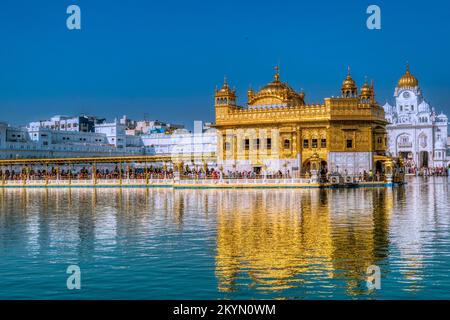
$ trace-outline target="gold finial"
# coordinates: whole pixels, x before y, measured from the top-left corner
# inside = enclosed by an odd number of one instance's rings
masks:
[[[274,67],[275,71],[275,75],[274,77],[275,81],[277,81],[278,83],[279,79],[279,67],[278,65]]]
[[[351,76],[351,69],[349,65],[348,67],[348,71],[347,76],[351,77],[349,76]]]
[[[227,85],[227,78],[225,74],[224,79],[224,86]]]

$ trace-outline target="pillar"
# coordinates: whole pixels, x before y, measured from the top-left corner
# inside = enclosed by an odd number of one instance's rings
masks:
[[[387,184],[392,184],[393,182],[393,163],[392,159],[388,159],[390,160],[385,161],[385,166],[386,180]]]

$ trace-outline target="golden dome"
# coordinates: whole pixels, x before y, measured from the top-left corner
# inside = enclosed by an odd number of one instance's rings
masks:
[[[350,69],[350,67],[348,67],[348,71],[347,75],[342,84],[341,91],[342,96],[345,97],[356,97],[357,95],[357,90],[358,90],[355,82],[351,76]]]
[[[406,73],[402,76],[398,82],[397,88],[411,88],[416,87],[420,84],[419,83],[416,77],[410,73],[409,65],[407,65]]]
[[[279,79],[279,66],[275,67],[276,72],[274,76],[274,80],[262,88],[259,92],[260,93],[275,94],[281,94],[293,91],[295,91],[286,84],[288,83],[282,83]]]
[[[227,79],[228,78],[224,77],[224,82],[222,88],[221,87],[220,92],[227,92],[229,91],[229,87],[227,81]]]
[[[249,105],[254,105],[259,103],[264,104],[269,104],[286,103],[290,105],[304,105],[304,93],[299,94],[286,83],[280,81],[279,68],[275,66],[276,73],[275,73],[273,81],[269,83],[256,93],[252,92],[248,92],[249,100]]]
[[[350,72],[350,68],[348,68],[348,73],[346,78],[345,79],[342,84],[342,90],[349,90],[356,89],[357,87],[355,82],[351,76]]]
[[[362,87],[361,88],[360,97],[363,99],[369,99],[371,96],[371,89],[367,81],[367,77]]]

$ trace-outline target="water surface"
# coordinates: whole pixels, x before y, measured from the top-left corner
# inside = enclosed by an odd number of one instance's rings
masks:
[[[448,178],[431,178],[411,178],[407,186],[395,188],[343,189],[182,190],[160,189],[24,189],[0,190],[0,299],[297,299],[450,299],[450,195]],[[381,290],[368,290],[366,270],[369,265],[379,266],[382,274]],[[81,290],[68,290],[66,268],[74,264],[81,268]]]

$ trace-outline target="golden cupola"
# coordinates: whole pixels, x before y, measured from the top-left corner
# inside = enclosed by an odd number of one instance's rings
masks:
[[[216,105],[236,105],[236,90],[234,89],[231,90],[227,82],[226,76],[224,79],[224,83],[221,88],[220,91],[216,86],[215,95],[215,99]]]
[[[367,76],[363,85],[361,88],[360,97],[363,100],[368,100],[370,99],[372,95],[372,91],[370,86],[369,85],[367,81]]]
[[[419,83],[417,79],[414,75],[411,74],[410,69],[408,64],[407,66],[406,73],[402,76],[398,82],[397,88],[413,88],[418,87]]]
[[[351,76],[350,69],[350,67],[349,66],[347,75],[342,84],[341,91],[342,98],[343,97],[357,97],[358,93],[358,90],[355,82]]]
[[[304,93],[298,93],[293,89],[286,83],[280,81],[279,68],[275,67],[275,71],[274,79],[256,93],[252,91],[248,91],[248,106],[271,105],[284,105],[291,106],[304,105]]]

